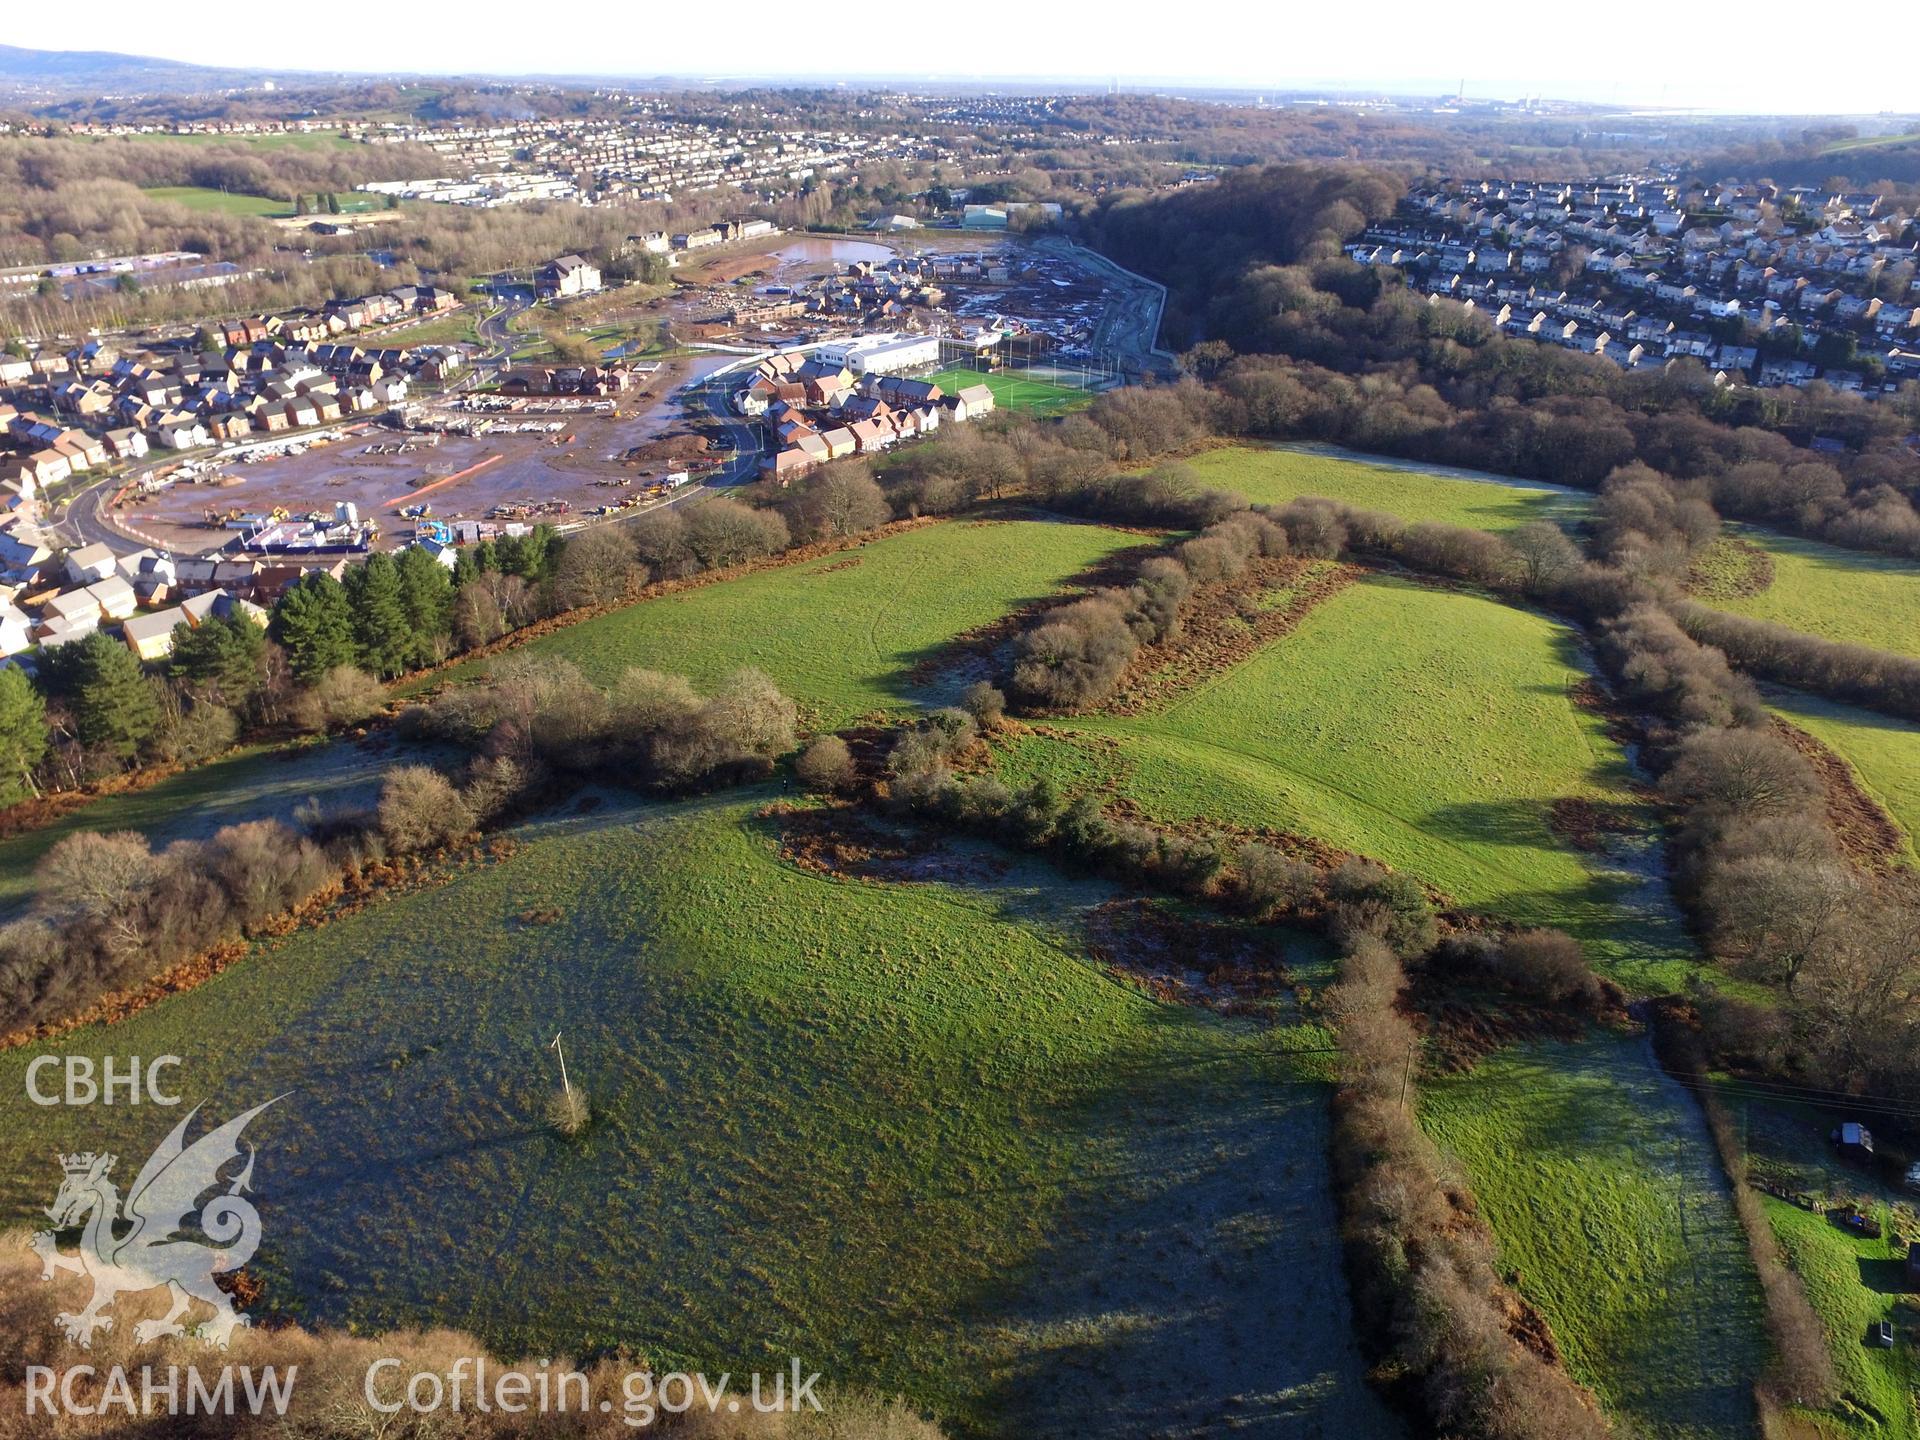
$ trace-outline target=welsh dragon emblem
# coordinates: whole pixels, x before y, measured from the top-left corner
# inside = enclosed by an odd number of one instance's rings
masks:
[[[124,1201],[110,1177],[117,1157],[89,1152],[59,1157],[65,1177],[48,1214],[52,1228],[33,1235],[30,1246],[43,1260],[42,1280],[51,1280],[59,1270],[91,1276],[94,1291],[82,1311],[58,1315],[59,1328],[79,1346],[90,1349],[95,1331],[111,1331],[114,1319],[105,1313],[117,1297],[167,1287],[172,1304],[164,1318],[136,1323],[133,1337],[138,1344],[187,1333],[180,1321],[195,1299],[213,1307],[213,1319],[197,1327],[199,1338],[226,1349],[235,1327],[251,1323],[214,1281],[215,1275],[243,1267],[256,1251],[262,1231],[258,1211],[242,1194],[250,1188],[254,1153],[248,1145],[245,1168],[202,1206],[201,1197],[220,1184],[220,1171],[240,1156],[239,1138],[246,1125],[274,1100],[243,1113],[188,1145],[183,1138],[199,1107],[183,1118],[142,1167]],[[82,1225],[79,1250],[65,1253],[56,1247],[56,1233]],[[196,1209],[198,1228],[212,1244],[176,1236]]]

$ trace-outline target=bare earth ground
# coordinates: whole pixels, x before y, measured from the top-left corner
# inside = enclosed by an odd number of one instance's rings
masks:
[[[610,478],[630,479],[646,471],[622,462],[625,452],[674,430],[682,415],[673,391],[722,363],[725,357],[701,357],[665,361],[645,394],[622,397],[616,416],[566,415],[524,417],[562,422],[559,446],[543,435],[448,436],[437,446],[418,445],[406,454],[368,455],[367,445],[393,443],[406,437],[382,427],[293,457],[227,466],[223,484],[178,484],[158,495],[133,498],[117,517],[182,552],[199,553],[223,545],[231,532],[206,527],[202,517],[207,509],[261,511],[282,507],[297,515],[347,501],[394,533],[399,505],[411,503],[411,488],[463,471],[495,456],[503,457],[468,478],[428,496],[436,519],[481,519],[498,503],[567,500],[579,514],[620,494],[593,482]]]

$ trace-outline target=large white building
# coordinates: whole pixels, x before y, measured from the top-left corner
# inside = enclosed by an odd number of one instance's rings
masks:
[[[855,374],[895,374],[939,365],[941,356],[939,336],[878,335],[861,337],[846,342],[821,346],[815,355],[828,364],[839,364]]]

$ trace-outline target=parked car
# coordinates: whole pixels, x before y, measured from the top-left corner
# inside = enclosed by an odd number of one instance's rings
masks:
[[[1904,1187],[1908,1192],[1920,1194],[1920,1162],[1916,1162],[1906,1170],[1904,1178]]]
[[[1870,1333],[1870,1343],[1877,1348],[1892,1348],[1895,1343],[1895,1333],[1891,1321],[1883,1320],[1874,1325]]]

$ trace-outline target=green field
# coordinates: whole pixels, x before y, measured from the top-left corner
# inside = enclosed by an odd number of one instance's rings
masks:
[[[1006,754],[1002,767],[1014,774],[1049,773],[1066,785],[1106,784],[1163,821],[1196,818],[1305,833],[1408,870],[1469,907],[1522,922],[1561,926],[1581,937],[1608,971],[1631,987],[1668,988],[1683,979],[1689,953],[1657,877],[1633,872],[1651,862],[1645,836],[1605,866],[1571,848],[1549,827],[1548,808],[1555,800],[1583,800],[1645,820],[1627,794],[1627,761],[1593,714],[1574,705],[1569,692],[1584,676],[1571,632],[1545,618],[1479,597],[1375,577],[1354,585],[1312,611],[1296,632],[1154,713],[1059,722],[1078,743],[1031,737]]]
[[[1761,1193],[1759,1198],[1772,1229],[1826,1326],[1828,1343],[1844,1396],[1837,1409],[1856,1434],[1906,1440],[1920,1438],[1920,1365],[1915,1359],[1920,1340],[1920,1307],[1902,1296],[1904,1256],[1888,1237],[1914,1231],[1914,1197],[1885,1187],[1859,1169],[1839,1161],[1828,1143],[1829,1128],[1843,1115],[1795,1105],[1761,1103],[1745,1098],[1728,1098],[1748,1148],[1748,1166],[1755,1178],[1776,1182],[1796,1194],[1816,1197],[1822,1208],[1814,1212]],[[1881,1222],[1884,1233],[1880,1240],[1859,1238],[1837,1227],[1824,1210],[1844,1196],[1860,1204]],[[1895,1323],[1897,1345],[1889,1350],[1865,1344],[1869,1326],[1885,1319]]]
[[[950,394],[970,386],[984,384],[992,391],[997,409],[1023,414],[1056,415],[1083,408],[1091,402],[1090,392],[1025,377],[1016,372],[985,372],[964,368],[950,368],[924,377]]]
[[[178,204],[190,210],[271,218],[290,217],[295,213],[294,203],[287,200],[196,186],[152,187],[142,192],[156,199]],[[342,191],[338,196],[342,213],[357,213],[383,207],[385,202],[382,198]],[[324,215],[316,213],[314,219],[325,219]]]
[[[1572,1374],[1595,1390],[1609,1411],[1648,1437],[1752,1436],[1756,1430],[1751,1385],[1766,1357],[1764,1320],[1757,1281],[1694,1102],[1656,1070],[1643,1044],[1598,1037],[1577,1045],[1542,1044],[1504,1052],[1459,1075],[1428,1081],[1421,1089],[1422,1127],[1464,1166],[1484,1214],[1499,1237],[1501,1266],[1518,1272],[1520,1291],[1546,1314]]]
[[[463,310],[408,324],[393,334],[393,343],[407,346],[470,343],[478,343],[475,328],[477,320],[484,314],[487,303],[482,297],[462,297],[467,299],[467,307]]]
[[[115,138],[144,142],[204,146],[235,145],[266,150],[287,149],[318,150],[359,148],[359,142],[343,138],[338,132],[325,131],[310,133],[282,133],[251,135],[231,134],[191,134],[147,133],[116,137],[83,137],[89,140]]]
[[[277,218],[292,215],[295,209],[290,201],[196,186],[151,187],[143,192],[151,198],[177,204],[194,211]]]
[[[1117,549],[1146,540],[1096,526],[1038,522],[953,522],[912,530],[803,564],[779,566],[736,579],[654,599],[570,626],[523,647],[520,652],[564,656],[597,681],[609,684],[630,666],[682,672],[701,684],[742,666],[757,666],[803,704],[814,724],[833,729],[871,711],[899,708],[926,693],[909,674],[955,636],[1044,596]],[[448,673],[453,679],[475,668],[463,665]]]
[[[1323,446],[1291,445],[1262,447],[1238,445],[1207,451],[1186,462],[1208,487],[1238,492],[1257,504],[1282,504],[1303,496],[1322,496],[1360,508],[1389,512],[1409,522],[1429,521],[1498,532],[1541,518],[1570,524],[1585,516],[1590,497],[1469,472],[1354,454]]]
[[[1770,621],[1826,638],[1920,657],[1920,564],[1744,526],[1729,526],[1729,531],[1763,546],[1774,558],[1773,584],[1755,596],[1704,601],[1715,608]]]
[[[1499,532],[1538,518],[1573,524],[1585,516],[1591,500],[1585,494],[1553,491],[1489,475],[1352,454],[1323,446],[1289,445],[1270,447],[1231,446],[1206,452],[1186,462],[1207,486],[1239,492],[1258,504],[1279,504],[1306,495],[1321,495],[1359,507],[1386,511],[1411,522],[1426,520]],[[1774,583],[1757,595],[1723,599],[1701,596],[1703,604],[1833,639],[1920,656],[1920,564],[1729,523],[1728,533],[1762,546],[1774,559]]]
[[[1915,1397],[1920,1395],[1920,1365],[1914,1361],[1920,1333],[1913,1309],[1901,1303],[1897,1276],[1904,1263],[1885,1238],[1877,1241],[1852,1237],[1826,1218],[1764,1195],[1761,1200],[1776,1236],[1827,1328],[1829,1345],[1845,1396],[1839,1408],[1858,1433],[1894,1440],[1911,1440],[1920,1435],[1920,1416]],[[1883,1319],[1893,1319],[1899,1336],[1892,1351],[1869,1346],[1864,1342],[1869,1326]]]
[[[1814,736],[1849,764],[1863,789],[1900,825],[1908,837],[1908,860],[1920,863],[1920,758],[1920,725],[1795,692],[1778,692],[1768,697],[1774,711]]]
[[[284,1093],[250,1132],[267,1241],[256,1261],[269,1313],[363,1328],[455,1324],[510,1354],[613,1349],[711,1372],[783,1369],[792,1354],[833,1382],[896,1394],[1003,1435],[1259,1432],[1370,1438],[1398,1433],[1361,1376],[1326,1176],[1325,1068],[1285,1051],[1320,1032],[1262,1026],[1159,1003],[1089,964],[1078,936],[1087,909],[1112,893],[1031,863],[954,850],[965,883],[847,881],[793,868],[779,860],[758,793],[668,807],[613,801],[521,829],[515,855],[289,939],[124,1023],[62,1038],[61,1053],[182,1055],[181,1088],[218,1118]],[[114,1147],[129,1171],[178,1116],[171,1111],[42,1111],[23,1098],[24,1049],[0,1057],[0,1225],[32,1225],[60,1178],[51,1150]],[[597,1118],[582,1138],[564,1142],[540,1118],[557,1078],[545,1046],[557,1031]]]

